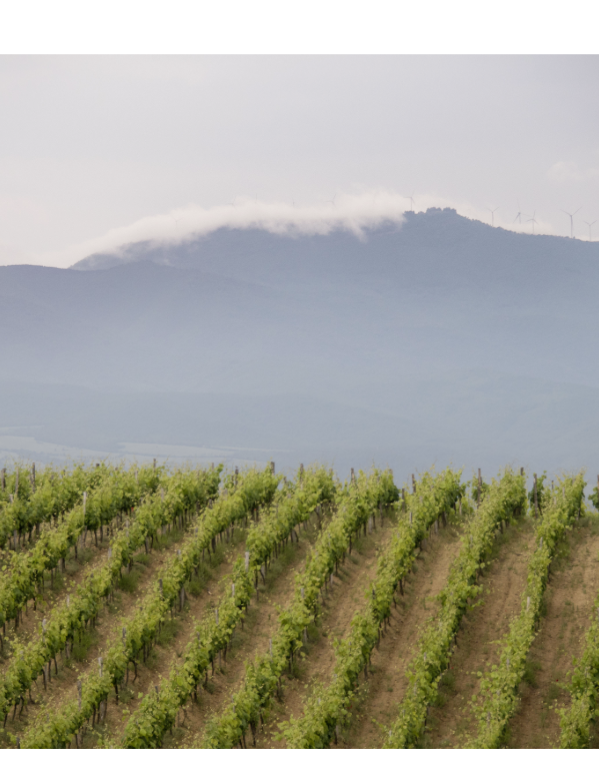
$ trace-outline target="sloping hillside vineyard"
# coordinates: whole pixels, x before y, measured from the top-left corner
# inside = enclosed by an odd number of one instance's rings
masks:
[[[401,487],[388,469],[354,473],[343,482],[326,466],[300,466],[293,478],[275,473],[275,466],[228,471],[222,466],[168,469],[154,464],[127,467],[104,464],[38,471],[22,464],[0,472],[0,739],[1,748],[456,748],[591,747],[599,745],[599,486],[586,499],[584,474],[566,474],[552,482],[508,467],[495,478],[465,480],[455,469],[425,472]]]

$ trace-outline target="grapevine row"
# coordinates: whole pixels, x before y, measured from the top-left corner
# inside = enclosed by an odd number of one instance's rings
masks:
[[[284,495],[272,512],[263,516],[258,523],[250,529],[246,540],[247,552],[245,566],[242,559],[235,563],[231,586],[219,603],[216,613],[203,620],[196,628],[197,637],[188,644],[182,663],[174,666],[167,682],[160,687],[157,693],[145,697],[136,715],[127,724],[121,746],[125,748],[159,748],[164,735],[173,726],[178,711],[196,691],[205,672],[222,650],[226,651],[236,626],[243,618],[243,611],[249,603],[253,590],[249,574],[250,569],[254,570],[256,587],[259,572],[266,569],[271,559],[293,534],[296,527],[308,521],[317,508],[333,501],[336,488],[331,476],[323,467],[307,472],[301,472],[293,495],[289,499]]]
[[[474,748],[496,748],[500,746],[508,722],[514,713],[518,702],[518,687],[524,675],[527,655],[536,634],[536,626],[541,612],[543,597],[548,580],[549,568],[558,544],[569,528],[574,519],[580,516],[584,494],[584,480],[582,474],[575,477],[564,477],[545,506],[542,519],[536,529],[536,546],[528,564],[527,585],[522,597],[522,608],[520,614],[513,620],[502,644],[499,664],[483,675],[480,687],[480,694],[473,706],[478,722],[478,733],[468,746]]]
[[[35,601],[38,581],[43,580],[45,572],[56,567],[66,557],[72,546],[77,557],[77,546],[80,535],[89,529],[96,531],[105,524],[110,522],[118,515],[130,511],[146,493],[153,493],[159,484],[160,473],[150,468],[143,468],[138,472],[116,473],[105,480],[82,505],[74,508],[57,528],[47,529],[30,552],[12,553],[10,568],[0,581],[0,628],[8,621],[14,619],[17,627],[21,610],[31,598]]]
[[[503,521],[507,522],[515,515],[522,514],[526,508],[525,481],[523,475],[515,475],[508,469],[499,482],[493,481],[486,491],[484,498],[478,510],[469,523],[464,534],[460,551],[454,561],[445,587],[440,594],[441,607],[436,617],[430,621],[422,633],[417,653],[410,666],[408,690],[402,701],[400,714],[389,731],[384,743],[384,748],[406,749],[416,747],[421,740],[425,727],[428,708],[435,699],[439,682],[449,662],[455,635],[469,600],[481,590],[476,584],[479,571],[484,564],[484,558],[490,550],[495,536]]]
[[[56,521],[82,499],[83,492],[90,493],[108,474],[110,470],[105,464],[85,470],[82,466],[76,466],[72,472],[60,476],[50,471],[37,476],[32,486],[23,489],[21,479],[21,491],[17,494],[11,493],[12,501],[0,502],[0,549],[11,544],[16,551],[18,542],[28,534],[30,541],[34,528],[39,534],[39,528],[42,523]]]
[[[571,696],[571,704],[567,710],[561,710],[561,726],[560,747],[565,749],[588,748],[591,735],[591,725],[596,718],[599,710],[599,598],[594,605],[595,612],[585,638],[584,648],[581,657],[576,661],[569,688]]]
[[[338,724],[348,717],[348,709],[360,672],[366,670],[372,653],[380,638],[381,630],[389,620],[397,588],[401,587],[403,594],[403,581],[411,570],[417,554],[416,550],[432,525],[442,516],[446,520],[461,497],[464,488],[460,484],[460,474],[448,470],[433,479],[427,473],[419,480],[415,495],[408,497],[407,509],[410,513],[401,518],[394,537],[378,560],[375,579],[372,583],[366,608],[357,612],[352,620],[349,637],[337,645],[333,679],[327,688],[318,687],[311,695],[300,718],[282,727],[288,748],[326,748],[336,736]]]
[[[209,723],[201,746],[205,748],[231,748],[244,743],[246,731],[250,728],[255,733],[263,713],[279,686],[281,678],[288,664],[292,663],[294,654],[301,646],[304,632],[314,619],[321,591],[351,547],[352,539],[382,505],[386,506],[398,500],[398,492],[393,482],[391,473],[375,470],[369,477],[360,472],[356,483],[351,485],[338,500],[339,510],[319,536],[313,549],[307,558],[305,570],[297,576],[295,594],[291,606],[280,614],[278,630],[272,640],[270,650],[246,666],[246,675],[241,687],[231,703],[221,715]]]
[[[119,686],[128,675],[130,663],[137,670],[138,656],[143,655],[144,661],[152,646],[157,640],[162,624],[170,610],[182,597],[182,588],[199,565],[203,554],[211,545],[215,549],[217,536],[236,524],[244,521],[261,507],[272,502],[280,478],[269,469],[262,472],[250,471],[239,479],[236,492],[219,498],[212,508],[207,509],[200,519],[196,532],[178,552],[166,562],[138,610],[126,623],[122,631],[122,636],[111,643],[106,651],[102,665],[97,672],[89,673],[82,682],[82,694],[79,703],[70,702],[58,711],[42,713],[34,727],[29,729],[22,743],[24,748],[55,748],[66,747],[89,719],[94,718],[102,706],[104,707],[113,687],[118,698]]]
[[[84,583],[78,586],[75,595],[69,595],[63,603],[53,611],[49,620],[43,622],[41,636],[25,645],[16,642],[13,657],[0,682],[0,715],[6,720],[11,705],[16,706],[37,678],[43,674],[45,683],[46,665],[53,660],[57,670],[56,655],[65,648],[67,657],[77,634],[81,635],[88,623],[93,621],[102,607],[102,599],[109,597],[120,577],[123,567],[131,564],[134,553],[144,546],[147,540],[154,537],[160,529],[198,506],[203,506],[218,493],[220,465],[217,469],[201,474],[193,472],[176,474],[164,480],[164,498],[150,497],[139,507],[134,522],[118,534],[112,542],[109,559],[102,568],[91,573]]]
[[[45,479],[53,474],[52,467],[47,467],[44,471],[36,473],[35,464],[32,465],[28,474],[26,467],[19,463],[14,468],[13,472],[7,472],[5,467],[0,470],[0,509],[2,504],[16,498],[21,497],[27,500],[35,489],[36,483],[43,482]]]

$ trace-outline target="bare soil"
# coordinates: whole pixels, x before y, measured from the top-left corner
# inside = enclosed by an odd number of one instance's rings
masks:
[[[288,603],[294,592],[296,574],[303,569],[306,557],[318,532],[312,523],[307,529],[301,531],[299,543],[289,543],[277,559],[273,561],[266,577],[266,584],[259,583],[259,599],[252,601],[244,620],[244,628],[238,627],[230,649],[227,654],[226,661],[216,668],[214,676],[210,672],[207,686],[203,687],[197,703],[189,701],[179,719],[181,725],[165,738],[163,747],[181,745],[190,746],[196,738],[201,738],[207,722],[222,711],[229,704],[232,694],[241,686],[245,673],[245,662],[268,649],[269,639],[275,634],[278,624],[278,616],[282,606]]]
[[[98,547],[95,546],[93,538],[88,535],[85,547],[79,547],[77,561],[71,552],[65,563],[65,572],[60,572],[57,568],[52,578],[50,573],[45,573],[43,590],[39,593],[36,602],[36,609],[31,601],[23,610],[19,626],[15,631],[14,621],[6,631],[8,642],[4,644],[4,651],[0,655],[0,669],[11,657],[10,647],[12,638],[18,637],[20,642],[28,642],[31,636],[39,631],[39,625],[44,618],[48,618],[55,605],[63,599],[69,591],[73,591],[85,580],[92,570],[102,567],[111,541],[105,536],[102,544],[98,539]]]
[[[510,723],[507,745],[511,748],[556,748],[559,742],[560,730],[558,709],[570,705],[570,696],[565,688],[572,665],[573,657],[579,656],[583,646],[585,633],[590,623],[594,603],[599,592],[599,519],[594,514],[592,518],[583,518],[569,533],[551,567],[551,575],[545,595],[545,614],[541,620],[539,632],[532,645],[527,668],[527,681],[520,686],[521,700],[519,710]]]
[[[105,603],[96,620],[96,626],[86,632],[80,642],[76,643],[70,659],[57,658],[58,674],[52,665],[52,679],[46,692],[40,679],[32,692],[35,705],[29,703],[20,715],[13,721],[9,718],[7,729],[19,735],[27,730],[31,720],[35,718],[38,706],[48,703],[57,708],[63,705],[67,700],[76,696],[76,683],[79,676],[88,672],[91,667],[98,664],[97,658],[103,655],[102,650],[119,631],[124,620],[135,610],[146,589],[153,581],[158,571],[178,544],[184,537],[185,531],[173,529],[148,556],[141,554],[137,556],[131,573],[123,578],[121,585],[127,588],[116,591],[111,601]]]
[[[418,636],[423,626],[437,611],[438,604],[436,598],[445,585],[451,565],[460,550],[459,528],[448,526],[429,536],[423,544],[412,571],[404,587],[404,596],[397,598],[397,608],[392,613],[391,625],[387,629],[372,657],[373,670],[358,689],[351,722],[344,730],[337,746],[341,748],[363,749],[380,748],[383,738],[383,729],[391,724],[397,716],[399,703],[404,695],[407,685],[406,673],[417,647]]]
[[[236,528],[232,542],[219,544],[216,552],[210,561],[206,560],[201,572],[199,581],[193,583],[193,594],[187,589],[187,599],[183,611],[174,610],[171,618],[163,627],[158,644],[153,648],[145,665],[138,663],[138,676],[135,681],[131,673],[128,685],[124,686],[120,693],[118,706],[113,695],[110,700],[116,702],[109,708],[104,722],[97,732],[107,737],[117,746],[122,736],[128,719],[134,714],[143,696],[151,691],[155,685],[161,685],[163,679],[167,679],[172,665],[180,663],[186,648],[194,633],[196,623],[206,611],[215,609],[224,588],[230,589],[230,576],[235,560],[242,555],[245,547],[246,529]]]
[[[378,520],[376,530],[356,542],[351,556],[347,557],[326,597],[314,630],[310,633],[308,645],[301,660],[294,665],[293,674],[284,684],[282,702],[275,702],[263,728],[258,735],[257,748],[284,748],[285,742],[278,727],[279,723],[288,720],[291,716],[298,717],[303,710],[305,699],[315,682],[328,682],[333,671],[335,656],[333,641],[344,637],[349,632],[353,615],[366,605],[368,587],[375,573],[378,556],[395,531],[393,521],[386,519],[383,525]]]
[[[527,519],[513,522],[506,531],[497,537],[491,557],[491,565],[481,579],[482,592],[474,606],[464,615],[456,638],[457,646],[452,657],[450,666],[441,681],[437,702],[430,710],[424,742],[427,748],[456,748],[463,745],[467,735],[475,730],[476,725],[469,703],[472,696],[479,688],[478,676],[491,664],[496,663],[499,652],[498,641],[508,629],[511,621],[519,613],[521,606],[521,596],[526,584],[528,556],[534,541],[534,528],[532,522]]]

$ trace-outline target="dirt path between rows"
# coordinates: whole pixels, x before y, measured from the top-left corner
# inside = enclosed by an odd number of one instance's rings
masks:
[[[521,700],[519,709],[510,724],[507,743],[510,748],[554,748],[558,745],[560,733],[559,716],[555,708],[569,707],[571,697],[562,686],[567,683],[573,657],[579,656],[583,646],[585,632],[589,626],[594,602],[599,591],[599,519],[595,516],[580,521],[568,535],[551,567],[551,575],[545,595],[546,614],[541,620],[539,632],[533,643],[529,656],[527,674],[528,682],[521,685],[520,692]]]
[[[526,584],[528,557],[534,542],[534,525],[527,519],[513,522],[508,529],[497,537],[491,557],[491,565],[481,579],[482,591],[475,607],[464,615],[457,636],[457,645],[449,668],[443,677],[439,689],[438,702],[430,709],[423,745],[428,748],[457,748],[463,744],[468,734],[475,733],[476,723],[469,705],[471,697],[479,689],[478,674],[484,672],[487,666],[496,662],[499,654],[498,641],[508,629],[511,621],[519,613],[521,606],[521,596]]]
[[[269,640],[276,632],[280,608],[288,603],[293,596],[296,574],[304,569],[306,556],[317,536],[318,531],[311,522],[307,529],[301,531],[299,543],[289,543],[277,559],[273,561],[266,577],[266,584],[259,583],[259,601],[253,599],[244,621],[244,628],[238,627],[226,660],[213,676],[209,672],[208,687],[202,689],[197,703],[191,701],[185,706],[184,716],[180,717],[181,726],[164,739],[163,747],[190,746],[196,738],[201,738],[210,719],[220,713],[229,703],[232,695],[239,689],[245,674],[245,661],[268,650]]]
[[[101,544],[99,540],[97,549],[92,538],[88,535],[85,547],[78,547],[78,561],[71,551],[66,560],[64,574],[56,570],[53,579],[48,571],[44,577],[44,590],[38,594],[35,611],[31,600],[24,610],[18,628],[15,632],[13,621],[7,632],[9,640],[16,635],[20,642],[28,642],[32,635],[39,631],[39,625],[43,618],[49,618],[50,614],[56,605],[64,599],[68,591],[74,591],[89,575],[93,571],[103,566],[111,540],[105,536]],[[0,654],[0,670],[11,659],[9,644],[5,644],[4,654]]]
[[[438,535],[432,535],[425,541],[404,587],[404,596],[397,598],[397,608],[392,611],[391,623],[372,655],[372,672],[367,680],[363,681],[357,692],[353,717],[342,733],[337,747],[356,749],[380,748],[383,738],[382,728],[391,724],[397,716],[399,703],[405,693],[407,682],[406,672],[417,648],[418,636],[426,621],[438,611],[436,597],[445,585],[451,565],[460,550],[459,528],[452,526],[440,529]]]
[[[138,663],[138,677],[134,682],[132,673],[129,678],[129,684],[123,688],[119,697],[119,705],[113,704],[109,709],[105,721],[99,731],[107,735],[113,743],[118,744],[123,734],[127,721],[135,712],[141,700],[140,694],[145,695],[152,691],[155,685],[160,685],[163,679],[168,679],[172,663],[180,663],[186,647],[193,635],[196,623],[206,612],[215,608],[220,598],[224,585],[228,585],[235,560],[244,554],[247,529],[237,528],[232,542],[219,544],[212,563],[205,561],[200,581],[192,583],[194,595],[188,590],[186,603],[183,611],[173,610],[173,617],[165,622],[158,644],[153,648],[146,663]]]
[[[294,667],[294,676],[285,680],[283,688],[283,702],[274,702],[263,728],[257,736],[257,748],[285,748],[285,743],[280,734],[278,724],[292,716],[297,717],[302,713],[305,698],[314,683],[328,681],[332,673],[335,658],[333,640],[343,638],[348,631],[355,612],[364,606],[367,598],[365,594],[376,569],[377,558],[395,530],[394,522],[387,518],[382,526],[377,520],[377,528],[354,544],[352,555],[347,557],[327,594],[315,627],[311,628],[309,639],[304,658]]]
[[[84,635],[80,643],[76,643],[71,658],[67,661],[58,656],[58,675],[52,665],[52,680],[45,693],[41,679],[37,683],[32,692],[36,705],[28,705],[21,717],[6,723],[15,734],[23,734],[34,719],[39,706],[48,703],[55,708],[62,706],[67,700],[76,696],[76,684],[79,676],[88,672],[93,665],[97,665],[97,658],[104,655],[103,650],[127,618],[136,609],[141,598],[159,570],[184,537],[185,531],[173,529],[149,556],[144,554],[136,556],[132,573],[123,578],[127,588],[116,591],[112,600],[104,604],[96,619],[96,627],[87,631]]]

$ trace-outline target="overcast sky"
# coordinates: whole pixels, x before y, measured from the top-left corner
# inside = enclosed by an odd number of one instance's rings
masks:
[[[526,221],[536,211],[537,231],[568,236],[571,222],[561,209],[576,211],[574,235],[588,238],[588,223],[599,217],[599,57],[55,57],[0,57],[0,263],[40,263],[65,267],[117,231],[116,240],[152,231],[152,217],[181,219],[177,211],[218,208],[221,224],[223,207],[248,206],[248,198],[293,209],[328,210],[341,200],[364,198],[368,211],[374,200],[411,207],[406,197],[413,194],[417,211],[432,205],[451,205],[463,213],[491,222],[490,208],[496,208],[495,224],[516,228],[519,202],[524,232],[532,228]],[[592,232],[599,240],[599,221]]]

